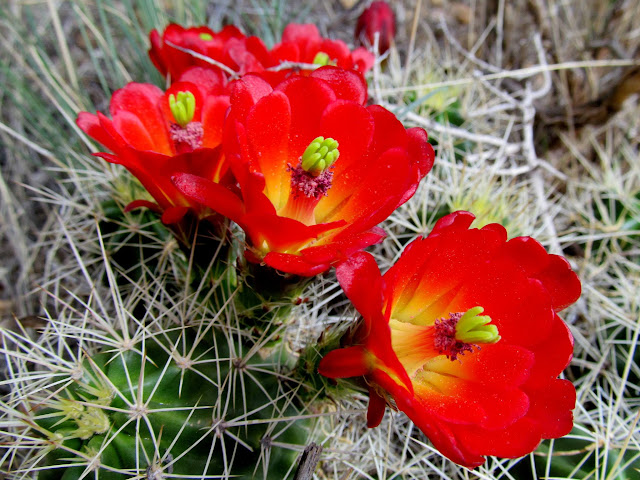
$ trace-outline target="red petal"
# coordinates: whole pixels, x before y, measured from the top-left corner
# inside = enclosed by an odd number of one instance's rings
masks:
[[[247,136],[251,149],[253,168],[257,168],[264,176],[266,187],[265,194],[278,210],[286,204],[290,188],[290,175],[287,170],[287,165],[293,160],[289,158],[288,146],[289,142],[289,132],[291,125],[291,112],[288,99],[282,92],[277,91],[262,98],[251,110],[246,119],[246,126]]]
[[[496,344],[480,346],[480,350],[462,355],[457,361],[452,361],[443,355],[436,357],[425,364],[425,368],[433,372],[457,377],[464,380],[473,381],[491,388],[495,386],[500,387],[516,387],[522,385],[528,379],[536,358],[532,352],[522,347],[500,341]]]
[[[429,439],[433,444],[435,448],[452,461],[468,468],[473,468],[483,464],[485,460],[481,455],[469,450],[464,442],[460,442],[452,430],[453,425],[434,419],[430,412],[400,396],[394,396],[400,410],[404,411],[416,425]]]
[[[359,346],[353,346],[334,350],[325,355],[318,365],[318,372],[322,375],[331,378],[345,378],[365,375],[371,370],[367,363],[365,350]]]
[[[467,424],[477,424],[487,428],[504,428],[525,416],[529,407],[529,401],[527,395],[517,388],[483,384],[456,377],[448,371],[442,374],[429,370],[428,363],[424,371],[419,371],[412,380],[417,401],[427,410],[442,420],[454,423]]]
[[[375,58],[373,54],[363,47],[359,47],[354,50],[351,54],[351,58],[355,69],[364,74],[372,68],[375,63]]]
[[[202,143],[202,148],[214,148],[222,143],[224,120],[230,104],[229,97],[223,96],[210,96],[205,99],[202,111],[203,134]]]
[[[138,116],[148,130],[155,135],[166,131],[166,122],[159,107],[159,103],[164,97],[164,92],[154,85],[141,83],[130,83],[123,88],[116,90],[113,95],[110,104],[110,112],[113,119],[119,112],[127,111]]]
[[[275,45],[271,51],[270,54],[274,62],[278,64],[284,61],[300,62],[300,50],[298,46],[294,43],[290,42],[282,42]]]
[[[488,268],[476,272],[473,280],[464,285],[460,293],[460,297],[465,299],[465,306],[470,309],[472,304],[484,307],[484,314],[490,316],[497,327],[502,338],[508,342],[531,347],[549,336],[554,318],[554,314],[547,291],[538,280],[529,279],[515,269],[511,263],[494,260]]]
[[[310,262],[302,256],[276,252],[270,252],[265,255],[265,258],[255,263],[263,263],[283,272],[308,277],[315,276],[328,270],[332,266],[327,263],[316,263]]]
[[[463,445],[470,451],[480,455],[492,455],[507,458],[517,458],[532,452],[538,445],[541,439],[541,433],[538,423],[526,417],[506,428],[493,430],[489,428],[483,428],[476,426],[449,425],[457,438],[457,442]]]
[[[293,42],[299,45],[299,48],[304,51],[312,45],[320,41],[320,36],[317,27],[312,24],[292,24],[287,25],[284,29],[282,36],[282,42]]]
[[[537,241],[530,237],[517,237],[508,241],[504,247],[504,253],[509,256],[512,260],[523,268],[526,274],[530,276],[538,272],[548,264],[548,254],[543,246]]]
[[[443,217],[438,220],[429,235],[431,237],[444,232],[454,232],[468,230],[475,219],[475,215],[469,212],[463,211],[457,211]]]
[[[189,207],[179,206],[174,206],[176,207],[171,207],[165,210],[161,218],[162,222],[165,224],[172,224],[180,221],[189,210]]]
[[[150,32],[149,36],[151,47],[148,53],[151,60],[154,65],[164,77],[167,75],[166,61],[164,57],[163,50],[163,42],[161,37],[158,31],[154,29]]]
[[[372,256],[364,252],[358,252],[336,267],[336,274],[341,286],[352,303],[363,316],[368,329],[366,341],[366,347],[387,370],[392,370],[395,376],[407,389],[411,389],[411,381],[392,348],[391,341],[391,333],[387,322],[382,313],[382,279],[376,263]],[[383,371],[377,370],[375,375],[382,375]]]
[[[184,71],[178,79],[179,82],[189,82],[197,86],[200,91],[202,96],[205,97],[208,95],[219,95],[223,94],[226,81],[224,75],[220,70],[216,69],[201,67],[191,67]]]
[[[352,69],[353,65],[351,59],[351,53],[346,43],[340,40],[322,39],[319,43],[313,47],[307,52],[305,60],[308,62],[312,62],[317,54],[317,53],[322,52],[327,54],[329,58],[335,62],[339,68],[348,69]]]
[[[302,246],[316,238],[323,233],[339,226],[335,224],[323,224],[308,226],[296,220],[285,217],[281,217],[274,214],[255,213],[250,210],[239,223],[251,239],[251,243],[259,248],[262,248],[262,243],[266,241],[268,250],[282,252],[287,250],[294,252]]]
[[[77,118],[76,123],[82,130],[95,140],[100,143],[113,152],[118,152],[121,148],[124,141],[122,139],[115,131],[110,120],[102,115],[94,115],[87,112],[80,112]],[[111,127],[112,132],[107,131],[103,126],[103,122],[107,122]],[[117,140],[113,137],[112,133],[117,135]],[[104,119],[100,121],[100,116]]]
[[[296,157],[301,156],[313,139],[320,135],[320,120],[323,112],[329,103],[336,99],[335,93],[325,81],[310,77],[294,76],[280,84],[275,91],[280,91],[288,97],[291,111],[290,149],[291,155]]]
[[[367,85],[362,75],[352,70],[347,70],[333,66],[324,66],[312,72],[310,76],[321,79],[328,83],[334,91],[338,99],[353,101],[363,105],[367,99]]]
[[[381,422],[383,418],[385,412],[386,406],[386,401],[381,396],[377,394],[376,390],[370,386],[369,389],[369,404],[367,412],[367,424],[368,428],[374,428],[378,426]]]
[[[350,223],[340,234],[340,238],[351,235],[371,228],[384,220],[396,209],[407,190],[407,179],[410,169],[406,152],[400,149],[394,149],[386,152],[374,162],[369,164],[370,169],[365,177],[361,178],[357,185],[351,187],[353,194],[327,217],[332,220],[343,219]],[[331,188],[348,188],[337,183]]]
[[[428,137],[427,133],[424,129],[417,127],[413,128],[407,129],[407,133],[409,140],[409,155],[413,164],[419,166],[419,174],[420,178],[424,177],[431,169],[434,162],[435,154],[432,146],[428,142]]]
[[[482,231],[473,229],[454,233],[448,232],[418,240],[409,245],[401,257],[385,276],[389,291],[387,302],[392,305],[392,317],[404,321],[426,325],[433,323],[438,318],[447,318],[451,312],[464,312],[477,305],[485,306],[480,300],[486,302],[491,300],[479,277],[491,279],[491,275],[487,273],[487,268],[493,270],[491,260],[503,242],[502,238],[494,232]]]
[[[316,217],[321,221],[336,215],[336,208],[357,189],[364,177],[371,173],[372,165],[362,159],[372,141],[373,129],[373,119],[365,108],[352,102],[338,101],[331,103],[324,112],[322,117],[319,131],[321,135],[333,138],[338,141],[340,156],[335,165],[334,170],[333,183],[328,196],[321,199],[315,209]]]
[[[167,165],[171,163],[172,157],[151,151],[137,151],[126,147],[118,157],[118,163],[126,167],[141,183],[163,210],[172,206],[181,205],[185,206],[188,202],[184,196],[174,187],[167,173]]]
[[[173,151],[173,145],[169,138],[167,121],[163,113],[164,93],[158,87],[149,84],[131,83],[113,93],[110,105],[110,110],[114,123],[120,134],[135,146],[137,136],[131,128],[139,128],[132,126],[131,116],[135,116],[144,127],[151,140],[152,148],[135,148],[142,149],[147,149],[170,155]],[[119,124],[119,118],[126,119],[124,124]]]
[[[263,193],[265,189],[265,179],[261,172],[251,172],[238,178],[245,206],[245,210],[249,213],[256,216],[276,216],[276,210],[267,196]]]
[[[259,37],[255,36],[251,36],[246,38],[246,47],[249,52],[257,59],[261,67],[266,68],[273,66],[275,64],[270,54],[263,41]]]
[[[336,276],[342,288],[349,299],[360,313],[368,320],[382,313],[382,278],[377,265],[374,259],[370,254],[363,252],[358,252],[353,255],[347,260],[336,267]]]
[[[135,209],[142,208],[147,208],[157,213],[161,213],[162,209],[154,202],[138,199],[140,200],[135,200],[126,205],[124,211],[125,213]]]
[[[150,132],[146,128],[138,116],[126,111],[122,111],[113,117],[113,123],[115,127],[121,134],[124,140],[134,149],[142,151],[153,151],[167,155],[171,155],[173,153],[171,149],[165,150],[161,150],[161,143],[154,141],[157,139],[152,137]],[[169,143],[164,142],[167,148]]]
[[[560,311],[575,302],[580,297],[581,291],[581,283],[577,276],[572,270],[567,260],[562,257],[555,255],[549,255],[549,262],[544,270],[536,274],[536,278],[540,279],[551,296],[553,306],[555,311]]]
[[[551,379],[555,378],[567,367],[573,356],[573,338],[566,324],[556,315],[555,315],[550,333],[532,348],[536,357],[536,361],[534,365],[529,379],[526,385],[537,385]]]
[[[173,183],[178,190],[188,197],[202,204],[236,222],[240,220],[244,212],[243,205],[239,198],[226,188],[218,184],[197,176],[185,173],[177,173],[172,178]]]
[[[251,108],[263,97],[269,94],[273,91],[272,87],[263,79],[259,76],[254,74],[246,74],[241,79],[234,81],[231,85],[231,96],[230,101],[233,118],[239,121],[243,121]]]
[[[327,235],[327,240],[324,238],[320,239],[318,243],[325,243],[321,245],[316,245],[304,249],[300,252],[308,261],[316,263],[334,263],[343,261],[355,253],[371,245],[379,243],[384,239],[386,235],[384,231],[377,227],[375,227],[370,230],[359,234],[344,238],[336,242],[331,241],[331,234]],[[337,233],[340,230],[336,229]]]
[[[367,108],[374,118],[375,126],[374,140],[369,155],[373,158],[375,158],[387,150],[398,147],[408,149],[408,137],[405,128],[393,113],[378,105],[372,105]]]
[[[542,438],[559,438],[569,433],[573,427],[573,414],[572,412],[575,407],[576,397],[576,392],[574,387],[568,380],[558,379],[552,379],[537,387],[529,389],[525,388],[526,392],[529,396],[531,404],[527,417],[532,419],[538,422]]]

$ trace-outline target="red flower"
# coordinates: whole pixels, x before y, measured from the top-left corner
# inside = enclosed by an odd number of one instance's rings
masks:
[[[456,212],[441,219],[429,236],[412,242],[394,266],[382,277],[371,255],[358,253],[337,267],[338,278],[347,295],[365,319],[354,345],[332,351],[323,358],[319,366],[320,374],[333,378],[365,375],[370,385],[368,425],[374,428],[382,420],[386,401],[393,400],[431,440],[435,447],[454,462],[471,468],[483,464],[485,454],[513,458],[532,452],[543,438],[558,438],[572,429],[572,412],[575,402],[575,389],[569,381],[557,378],[572,358],[573,340],[567,327],[556,313],[577,300],[581,290],[580,282],[564,258],[548,254],[538,242],[528,237],[518,237],[507,241],[505,229],[495,223],[480,229],[468,229],[474,218],[469,212]]]
[[[193,66],[198,66],[220,70],[214,63],[206,60],[212,60],[239,74],[262,71],[273,64],[269,53],[262,40],[254,36],[247,37],[234,26],[226,26],[219,32],[215,32],[205,26],[186,28],[176,24],[169,24],[161,36],[157,30],[153,30],[150,34],[151,49],[149,55],[156,68],[164,75],[170,74],[173,79],[179,78],[185,70]]]
[[[228,183],[230,175],[221,147],[224,117],[229,105],[229,97],[224,92],[224,79],[220,73],[195,67],[189,70],[165,92],[151,84],[131,83],[113,94],[110,104],[111,120],[99,112],[95,115],[85,112],[79,113],[77,125],[94,139],[113,152],[94,154],[110,162],[124,165],[143,184],[158,205],[142,200],[132,202],[127,209],[145,206],[163,212],[162,220],[166,223],[175,223],[190,209],[200,217],[212,213],[186,197],[175,188],[170,177],[176,172],[189,172],[216,182]]]
[[[287,61],[312,64],[333,65],[346,69],[355,69],[365,74],[374,64],[374,56],[364,48],[357,48],[352,52],[345,43],[339,40],[326,39],[321,37],[316,26],[312,24],[289,24],[284,29],[281,42],[272,48],[271,55],[277,63]]]
[[[390,6],[384,1],[375,1],[362,13],[358,20],[355,31],[355,37],[356,41],[363,45],[373,46],[375,42],[375,36],[379,33],[378,46],[378,52],[381,54],[387,51],[395,38],[396,30],[395,16]]]
[[[230,70],[239,75],[262,72],[276,67],[282,62],[290,62],[326,65],[336,65],[346,69],[354,69],[365,72],[373,66],[374,56],[364,48],[358,48],[352,52],[343,41],[323,39],[314,25],[304,25],[290,24],[284,29],[282,41],[269,52],[259,37],[246,37],[235,27],[229,25],[217,33],[206,27],[197,27],[185,28],[175,24],[170,24],[161,35],[154,29],[150,34],[151,48],[148,52],[153,63],[163,75],[170,74],[172,78],[179,78],[185,70],[193,66],[200,66],[226,72],[228,77]],[[274,85],[294,73],[293,69],[275,69],[263,75]]]
[[[365,82],[360,74],[326,65],[307,76],[294,76],[273,88],[259,76],[248,75],[234,83],[229,114],[225,127],[225,153],[239,183],[242,196],[237,196],[211,182],[192,175],[182,174],[175,177],[176,185],[184,194],[233,220],[245,230],[248,245],[247,256],[251,261],[262,262],[281,271],[308,276],[320,273],[353,252],[380,241],[384,235],[376,226],[413,195],[420,180],[431,168],[434,155],[425,131],[419,128],[405,129],[392,113],[378,106],[364,106],[367,95]]]

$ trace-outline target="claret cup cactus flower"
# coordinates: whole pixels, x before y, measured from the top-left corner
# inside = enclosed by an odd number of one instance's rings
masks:
[[[273,88],[259,76],[247,75],[233,84],[230,109],[225,125],[224,152],[238,181],[241,194],[237,195],[215,182],[189,173],[175,174],[174,179],[177,188],[187,197],[233,220],[244,229],[247,239],[246,257],[252,262],[263,263],[283,272],[309,276],[325,271],[354,252],[380,241],[385,234],[376,226],[413,195],[419,182],[432,168],[434,153],[422,128],[405,129],[392,113],[379,106],[365,106],[366,84],[358,72],[325,65],[307,76],[293,76]]]
[[[253,36],[246,36],[235,26],[227,26],[216,32],[204,26],[187,28],[174,24],[169,24],[161,35],[156,29],[150,33],[150,58],[162,75],[168,76],[175,82],[185,71],[194,66],[208,68],[232,77],[272,70],[274,80],[280,81],[298,71],[291,67],[282,68],[280,64],[289,62],[300,64],[333,65],[347,69],[353,69],[364,73],[373,67],[374,56],[364,48],[359,47],[352,51],[343,41],[323,38],[314,24],[290,24],[285,27],[281,40],[269,51],[260,38]]]
[[[557,313],[578,299],[581,291],[580,282],[564,258],[548,254],[538,242],[527,236],[507,240],[505,228],[495,223],[479,229],[468,229],[474,218],[469,212],[456,212],[441,219],[428,237],[418,239],[409,245],[395,265],[383,277],[370,254],[358,253],[337,267],[338,280],[365,321],[346,347],[329,352],[320,362],[319,373],[334,379],[364,375],[370,387],[368,425],[373,428],[380,423],[387,403],[405,412],[443,454],[455,462],[468,467],[476,467],[484,462],[483,456],[518,457],[533,451],[541,439],[562,437],[571,430],[576,391],[569,381],[557,378],[572,358],[573,337]]]
[[[223,122],[229,103],[229,97],[225,92],[225,80],[220,74],[213,71],[194,67],[183,74],[181,81],[174,83],[165,93],[154,85],[142,83],[131,83],[113,93],[110,105],[111,119],[99,112],[95,114],[80,112],[77,121],[78,126],[90,136],[113,152],[95,154],[109,162],[123,165],[141,182],[154,199],[155,203],[143,200],[132,202],[127,209],[146,206],[163,213],[162,220],[166,223],[176,223],[190,210],[199,217],[205,217],[213,213],[197,203],[190,200],[177,190],[171,182],[171,175],[176,172],[189,172],[226,185],[233,181],[221,147]]]

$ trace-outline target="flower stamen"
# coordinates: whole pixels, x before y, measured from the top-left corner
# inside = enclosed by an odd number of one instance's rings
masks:
[[[476,306],[463,313],[451,313],[447,319],[443,318],[436,320],[434,325],[435,331],[434,342],[434,346],[439,353],[446,356],[451,360],[455,360],[461,355],[467,352],[472,352],[474,348],[480,349],[479,344],[490,344],[498,342],[501,338],[495,325],[491,324],[491,317],[478,315],[484,312],[483,307]]]

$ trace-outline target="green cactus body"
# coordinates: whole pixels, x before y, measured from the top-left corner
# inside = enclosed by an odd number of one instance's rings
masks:
[[[215,339],[196,341],[194,332],[185,328],[166,336],[148,339],[128,351],[101,353],[84,362],[85,377],[69,386],[55,405],[41,409],[36,416],[36,422],[41,432],[50,438],[65,439],[45,457],[47,467],[39,473],[39,480],[86,478],[88,469],[99,470],[99,479],[123,479],[146,472],[162,471],[166,475],[232,475],[236,478],[286,478],[292,474],[298,453],[309,440],[311,420],[286,419],[300,414],[290,400],[285,383],[273,368],[287,358],[278,349],[264,359],[256,354],[247,359],[236,356],[243,346],[218,332]],[[177,353],[186,344],[191,352],[192,365]],[[297,448],[283,448],[281,444],[301,446]]]

